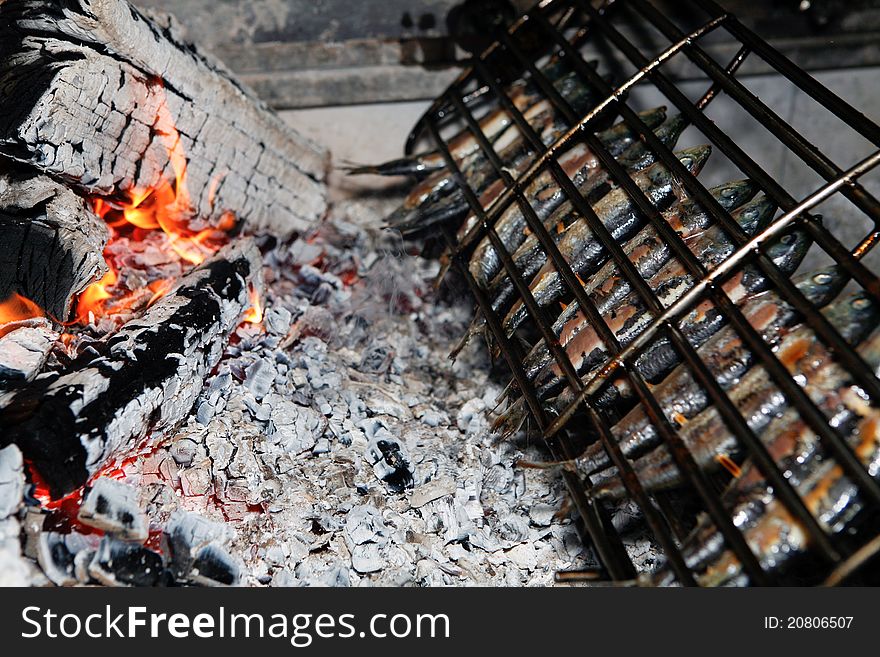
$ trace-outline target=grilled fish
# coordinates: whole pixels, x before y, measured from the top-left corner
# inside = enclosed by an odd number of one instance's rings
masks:
[[[653,320],[654,316],[637,292],[631,292],[621,300],[607,303],[601,297],[605,290],[599,289],[594,296],[594,302],[605,311],[602,318],[623,348],[629,345]],[[577,315],[561,332],[560,341],[579,374],[594,372],[609,360],[608,348],[598,332],[583,315]],[[664,308],[679,300],[696,282],[678,259],[669,259],[647,283]],[[688,246],[696,258],[709,270],[714,269],[735,251],[735,245],[720,226],[713,226],[690,240]],[[777,207],[763,195],[734,211],[733,218],[746,234],[752,234],[761,223],[772,217]],[[552,361],[547,371],[536,379],[541,397],[549,397],[563,382],[563,373],[557,362]],[[729,284],[731,293],[735,294],[740,288],[734,284]],[[627,284],[621,280],[618,285]]]
[[[579,218],[567,228],[557,247],[577,275],[585,276],[597,267],[607,255],[585,218]],[[623,189],[611,191],[591,208],[615,240],[626,240],[642,227],[645,219]],[[650,202],[661,211],[675,200],[680,191],[671,173],[663,164],[659,162],[633,176],[633,180],[646,195]],[[538,305],[545,306],[561,298],[564,293],[564,285],[558,272],[548,263],[539,272],[529,287]],[[693,176],[699,173],[711,153],[711,146],[700,146],[678,152],[677,157]],[[504,327],[508,335],[512,335],[516,329],[528,316],[524,303],[519,300],[504,319]]]
[[[597,158],[586,144],[580,142],[558,158],[559,164],[588,202],[594,202],[609,190],[608,177]],[[637,133],[627,124],[620,123],[596,135],[599,140],[629,171],[637,171],[653,163],[654,157],[638,139]],[[525,196],[538,218],[550,227],[565,220],[558,216],[560,205],[566,206],[571,215],[571,205],[565,201],[566,195],[549,170],[544,170],[527,188]],[[525,230],[527,223],[522,209],[518,203],[513,203],[500,217],[494,227],[506,249],[511,252],[526,240]],[[486,288],[493,275],[499,272],[500,260],[488,237],[484,237],[471,256],[469,268],[476,282]],[[685,122],[680,116],[664,123],[666,110],[662,107],[641,114],[642,120],[652,129],[657,128],[658,136],[668,145],[673,145],[685,127]],[[477,223],[476,217],[471,215],[463,225],[463,230]],[[467,244],[467,236],[460,233],[461,244]]]
[[[669,245],[660,237],[653,225],[648,224],[622,248],[638,273],[645,280],[652,279],[671,257]],[[584,291],[597,302],[600,297],[604,304],[596,309],[603,315],[611,311],[629,295],[632,290],[628,280],[622,276],[615,262],[607,262],[590,279]],[[688,198],[662,214],[664,219],[682,239],[689,240],[710,226],[711,216],[695,201]],[[721,185],[708,191],[726,211],[733,211],[752,198],[757,191],[757,186],[746,179]],[[581,312],[577,301],[573,301],[565,309],[552,327],[557,338],[565,332],[572,338],[589,325],[586,316]],[[553,357],[542,339],[535,346],[524,361],[524,368],[531,381],[551,363]]]
[[[815,403],[820,406],[828,403],[826,391],[838,387],[847,376],[844,370],[835,362],[828,349],[807,326],[801,326],[783,338],[776,350],[776,356]],[[678,433],[700,467],[707,471],[719,468],[721,457],[735,458],[740,450],[739,442],[715,407],[709,407],[680,427]],[[783,412],[788,405],[788,399],[774,383],[763,365],[755,365],[728,393],[751,431],[760,435],[774,418]],[[859,292],[829,306],[825,312],[829,321],[849,343],[857,345],[875,328],[880,317],[880,306],[864,292]],[[681,475],[670,452],[664,443],[636,460],[633,467],[647,491],[681,485]],[[598,497],[621,498],[627,493],[616,475],[594,487],[593,494]]]
[[[755,357],[736,330],[728,326],[711,338],[696,351],[712,376],[723,390],[731,389],[753,365]],[[707,391],[699,385],[689,367],[681,365],[651,391],[669,422],[683,424],[705,409],[710,402]],[[742,308],[743,315],[770,347],[776,346],[785,333],[795,327],[800,320],[800,316],[790,304],[782,299],[776,291],[767,291],[748,300]],[[611,435],[619,444],[624,455],[630,458],[637,457],[660,442],[658,431],[643,407],[637,406],[612,427]],[[809,302],[819,308],[826,306],[843,288],[850,278],[839,268],[835,266],[800,276],[795,282],[796,286]],[[611,466],[610,460],[599,442],[590,445],[578,461],[578,469],[589,474]]]
[[[512,300],[515,287],[506,270],[499,270],[500,262],[494,249],[488,241],[484,239],[471,258],[471,272],[483,276],[493,269],[497,271],[488,289],[488,293],[493,302],[493,309],[498,312],[506,308]],[[512,257],[517,269],[524,278],[530,281],[547,261],[547,255],[535,235],[526,235],[523,222],[512,235],[510,240],[504,242],[508,250],[517,247]],[[547,229],[557,228],[556,242],[563,238],[563,230],[581,217],[570,201],[561,202],[566,195],[558,186],[553,194],[557,200],[553,213],[539,216]],[[597,166],[579,186],[579,191],[587,203],[592,205],[618,186],[603,167]],[[656,162],[656,155],[641,142],[636,142],[625,150],[617,159],[622,168],[631,176]],[[662,143],[672,149],[687,124],[679,114],[665,122],[656,129],[655,133]]]
[[[861,492],[826,451],[819,438],[793,409],[789,409],[773,422],[761,437],[773,459],[801,497],[811,513],[828,533],[842,533],[861,508]],[[809,536],[802,526],[775,497],[765,478],[753,463],[747,461],[740,477],[734,480],[725,495],[733,504],[732,518],[765,569],[769,571],[777,570],[810,549]],[[867,394],[838,366],[836,374],[826,377],[826,384],[820,406],[829,418],[829,423],[842,434],[858,459],[876,480],[880,474],[880,411],[866,402]],[[698,582],[704,585],[747,584],[748,580],[737,557],[726,549],[723,539],[709,520],[703,516],[685,547],[684,554],[687,565],[698,572]],[[876,377],[880,374],[880,331],[875,330],[857,350]],[[654,584],[669,584],[672,576],[665,565],[651,578]]]
[[[387,218],[388,225],[405,233],[417,231],[466,212],[468,207],[466,200],[450,172],[444,170],[429,176],[412,190],[400,207]],[[498,195],[503,184],[495,173],[485,154],[480,150],[467,157],[460,167],[464,176],[485,207]],[[492,147],[513,176],[519,176],[535,155],[530,144],[523,136],[517,125],[511,125],[498,136]],[[524,119],[537,132],[542,143],[548,145],[552,143],[568,129],[568,125],[547,100],[541,100],[524,111]],[[593,89],[587,86],[573,73],[563,77],[554,85],[578,114],[586,113],[596,101],[597,95]]]

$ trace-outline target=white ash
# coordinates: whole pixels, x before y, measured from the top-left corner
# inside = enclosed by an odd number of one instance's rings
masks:
[[[0,450],[0,587],[25,586],[32,582],[31,573],[33,568],[21,553],[20,537],[21,527],[17,516],[22,506],[25,486],[24,464],[21,453],[15,445]]]
[[[233,532],[229,554],[241,564],[241,582],[250,585],[547,585],[557,570],[583,567],[588,561],[571,521],[553,519],[565,498],[560,480],[554,473],[514,468],[517,459],[548,459],[538,446],[519,446],[491,434],[488,414],[502,388],[490,378],[483,349],[476,345],[452,363],[447,357],[470,322],[472,307],[466,302],[451,306],[437,300],[433,285],[438,263],[406,255],[396,237],[376,228],[382,214],[364,204],[349,204],[313,234],[265,253],[266,294],[262,325],[243,325],[204,389],[187,424],[158,449],[127,466],[127,481],[139,487],[142,505],[154,526],[164,527],[183,510],[216,521]]]

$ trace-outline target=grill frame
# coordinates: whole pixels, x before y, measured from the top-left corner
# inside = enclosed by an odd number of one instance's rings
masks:
[[[880,384],[860,356],[760,250],[772,239],[799,226],[865,290],[880,299],[880,280],[860,262],[880,239],[880,203],[857,180],[880,163],[880,128],[792,63],[711,0],[688,0],[709,17],[699,28],[686,35],[645,0],[621,0],[594,5],[587,0],[544,0],[499,36],[499,40],[477,58],[422,117],[407,141],[408,154],[425,132],[443,156],[479,223],[460,243],[449,226],[443,230],[452,263],[468,285],[544,439],[556,459],[568,460],[578,456],[565,433],[576,410],[585,413],[681,585],[696,584],[680,550],[680,539],[658,500],[652,500],[589,398],[614,374],[624,373],[685,477],[753,584],[774,584],[774,576],[764,571],[723,504],[721,497],[668,420],[633,363],[650,340],[665,334],[773,488],[774,493],[807,530],[816,553],[832,573],[844,571],[866,555],[850,551],[826,534],[683,334],[677,320],[704,298],[719,308],[798,413],[875,507],[880,509],[880,485],[872,477],[720,286],[744,266],[756,266],[875,401],[880,399]],[[635,341],[623,348],[601,317],[546,228],[525,197],[524,190],[546,167],[655,319]],[[626,103],[627,91],[644,81],[652,84],[719,150],[781,208],[784,213],[750,238]],[[697,284],[678,301],[665,308],[558,163],[558,156],[576,141],[584,142],[666,243]],[[722,227],[737,247],[733,256],[709,272],[593,133],[609,117],[626,121],[694,199],[708,212],[713,224]],[[584,384],[554,333],[546,310],[538,305],[494,228],[496,221],[513,202],[519,205],[529,228],[613,356],[605,367]],[[577,398],[558,418],[550,418],[522,366],[524,354],[518,344],[507,336],[489,298],[472,277],[467,266],[470,252],[483,236],[490,240],[515,288]],[[846,171],[840,168],[736,79],[736,71],[749,55],[758,57],[878,149]],[[722,92],[778,137],[785,147],[826,181],[820,188],[798,201],[704,114],[705,108]],[[604,506],[589,497],[590,481],[564,468],[564,481],[605,573],[614,582],[627,582],[637,575]],[[466,99],[476,94],[466,91],[475,82],[504,108],[537,155],[530,167],[514,180],[482,131]],[[572,128],[547,147],[504,93],[503,75],[492,63],[501,52],[513,58]],[[440,131],[451,117],[464,121],[506,189],[486,210],[464,176]],[[577,74],[605,97],[586,116],[578,116],[535,65],[541,55],[563,53]],[[873,229],[853,250],[848,249],[808,211],[836,194],[841,194],[873,222]],[[618,50],[639,72],[613,89],[586,62],[578,49],[595,33]],[[658,56],[648,57],[608,19],[609,12],[624,4],[668,39],[671,45]],[[695,104],[662,71],[663,63],[675,56],[686,56],[713,83]],[[701,50],[702,38],[723,27],[742,45],[725,67]],[[529,52],[519,39],[535,24],[553,45],[536,53]],[[578,25],[572,39],[562,34]]]

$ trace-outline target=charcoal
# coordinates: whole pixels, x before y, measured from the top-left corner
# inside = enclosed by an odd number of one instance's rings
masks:
[[[203,379],[219,361],[221,349],[249,306],[249,284],[259,287],[259,252],[253,242],[241,238],[183,278],[172,291],[150,308],[142,318],[129,323],[114,335],[105,354],[95,357],[84,353],[63,373],[41,378],[17,392],[0,410],[0,421],[9,429],[1,439],[17,443],[57,498],[77,490],[110,460],[126,453],[152,429],[159,432],[176,427],[188,415],[201,390]]]
[[[385,432],[386,436],[374,438],[368,446],[366,453],[367,460],[372,466],[377,478],[386,483],[391,492],[399,493],[414,485],[414,474],[404,449],[397,440],[392,437],[389,432]]]
[[[0,64],[0,85],[6,106],[0,125],[0,150],[8,157],[36,167],[87,194],[116,196],[133,189],[153,189],[172,164],[175,153],[168,146],[169,119],[179,132],[181,145],[191,165],[187,171],[188,202],[182,206],[195,229],[221,224],[230,212],[251,231],[284,237],[308,230],[327,210],[326,170],[328,153],[293,130],[215,62],[184,40],[178,25],[168,16],[149,17],[124,0],[19,0],[0,4],[0,40],[5,49]]]
[[[84,524],[102,530],[121,540],[139,542],[145,541],[148,536],[148,523],[137,502],[137,490],[121,482],[103,477],[95,481],[91,489],[86,495],[78,514],[78,519]]]
[[[80,583],[76,569],[76,558],[79,553],[85,551],[94,551],[101,539],[94,535],[83,535],[76,532],[65,534],[49,531],[42,531],[39,536],[37,556],[38,561],[44,573],[56,586],[73,586]]]
[[[214,586],[218,585],[233,586],[239,584],[241,574],[239,564],[222,548],[215,544],[210,544],[198,550],[194,559],[189,577],[195,583],[206,586]]]
[[[167,576],[161,555],[142,546],[106,536],[102,540],[89,566],[89,572],[93,578],[106,586],[127,586],[152,587],[167,582]]]
[[[178,580],[183,580],[189,577],[191,571],[196,558],[200,551],[212,544],[222,544],[228,540],[230,530],[222,524],[211,521],[197,514],[184,511],[177,511],[171,516],[165,529],[171,552],[171,571]]]

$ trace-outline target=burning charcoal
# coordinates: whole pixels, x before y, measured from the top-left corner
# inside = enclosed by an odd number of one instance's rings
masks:
[[[45,363],[51,349],[59,337],[58,333],[52,330],[47,320],[30,320],[30,325],[22,326],[0,336],[0,391],[10,383],[28,381],[32,380],[39,372]]]
[[[221,358],[223,347],[249,307],[249,287],[259,287],[261,255],[252,240],[238,239],[186,275],[173,290],[156,302],[141,318],[128,323],[112,337],[103,356],[96,358],[84,355],[62,373],[40,378],[15,393],[6,407],[0,409],[0,422],[7,430],[5,437],[18,445],[49,486],[52,496],[58,498],[79,488],[109,461],[127,452],[152,430],[155,436],[176,427],[187,417],[200,393],[204,379]]]
[[[107,586],[155,586],[164,581],[165,569],[161,555],[141,546],[104,536],[89,566],[89,573],[97,580]]]
[[[123,483],[103,476],[97,480],[86,496],[77,517],[83,524],[100,529],[122,540],[142,542],[148,538],[148,529],[147,520],[137,503],[137,490]]]
[[[187,202],[181,210],[193,229],[221,225],[230,213],[254,232],[285,237],[308,230],[327,210],[326,170],[327,152],[295,132],[227,72],[184,40],[175,22],[166,17],[148,16],[124,0],[73,0],[60,4],[44,0],[29,0],[24,8],[3,6],[0,40],[8,47],[0,63],[5,100],[15,102],[2,126],[3,150],[15,152],[16,159],[50,172],[81,191],[116,197],[131,189],[154,189],[182,150],[168,148],[168,123],[155,117],[172,116],[190,166],[186,172]],[[16,62],[27,61],[31,75],[22,75]],[[40,78],[39,90],[32,87],[35,79]]]
[[[215,544],[209,544],[199,550],[193,562],[189,578],[195,583],[205,586],[215,586],[219,585],[234,586],[240,584],[241,572],[240,565],[222,548]]]
[[[83,551],[93,551],[97,548],[100,538],[94,535],[87,536],[74,532],[67,535],[49,531],[42,531],[39,536],[37,551],[37,559],[43,571],[52,582],[59,586],[75,586],[79,581],[76,575],[76,556]]]
[[[376,476],[387,484],[389,489],[393,492],[398,493],[414,485],[414,475],[408,458],[400,443],[395,440],[387,429],[384,436],[374,438],[367,447],[366,458],[371,465]]]
[[[21,506],[24,492],[25,482],[23,459],[21,452],[16,446],[12,445],[0,450],[0,520],[4,520],[17,513]]]

